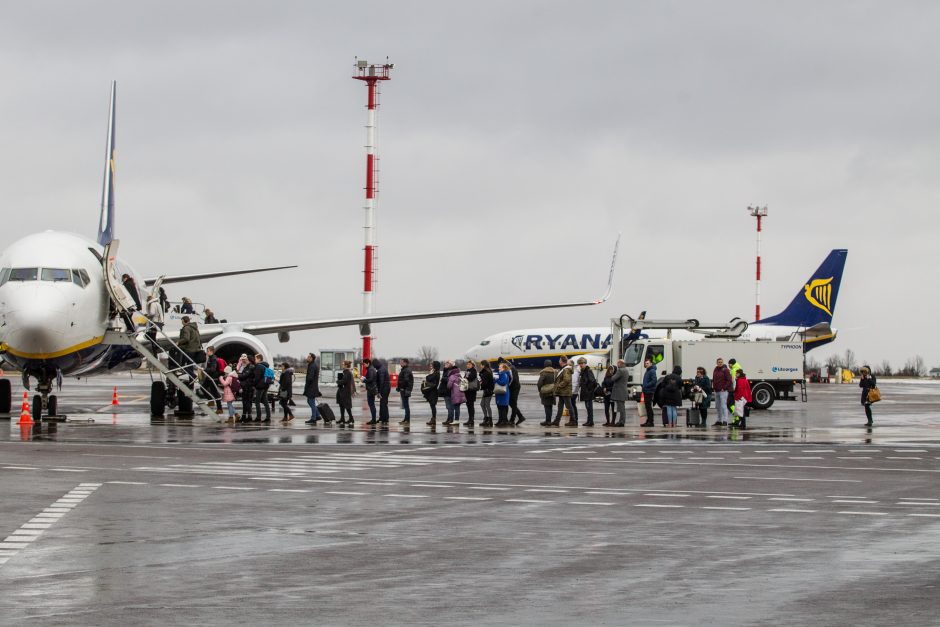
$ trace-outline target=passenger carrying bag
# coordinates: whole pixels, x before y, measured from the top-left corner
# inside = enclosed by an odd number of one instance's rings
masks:
[[[867,399],[869,403],[873,403],[877,402],[881,400],[881,396],[880,391],[877,386],[874,386],[869,389]]]

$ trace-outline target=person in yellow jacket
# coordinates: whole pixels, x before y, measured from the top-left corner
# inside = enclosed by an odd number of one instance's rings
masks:
[[[735,358],[731,358],[728,362],[732,382],[737,382],[737,373],[742,369],[741,365],[737,363]],[[728,405],[731,418],[731,424],[734,425],[738,423],[740,418],[736,413],[735,405],[732,392],[732,394],[729,394]]]

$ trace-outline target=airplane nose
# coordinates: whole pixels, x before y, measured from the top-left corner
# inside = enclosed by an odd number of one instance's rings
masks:
[[[3,322],[3,332],[4,340],[11,352],[29,354],[49,354],[61,349],[64,335],[69,323],[66,298],[52,290],[41,289],[44,286],[22,286],[27,289],[20,289],[6,299],[7,313]]]

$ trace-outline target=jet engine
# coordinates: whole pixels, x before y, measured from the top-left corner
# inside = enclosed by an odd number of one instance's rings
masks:
[[[242,332],[226,332],[213,339],[208,345],[215,348],[215,354],[233,366],[237,363],[240,355],[244,353],[248,355],[261,354],[269,365],[273,365],[271,355],[264,343],[255,336]]]

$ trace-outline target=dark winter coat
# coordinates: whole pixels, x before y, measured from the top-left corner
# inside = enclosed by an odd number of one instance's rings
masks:
[[[513,363],[509,362],[509,366],[511,375],[511,379],[509,385],[509,391],[513,393],[518,393],[521,388],[521,381],[519,377],[518,371]]]
[[[732,391],[734,386],[730,371],[728,367],[723,365],[723,366],[714,368],[712,379],[712,385],[715,392],[727,391],[728,392]]]
[[[310,398],[315,398],[320,396],[319,385],[319,381],[320,369],[318,361],[314,361],[308,364],[303,392],[303,396]]]
[[[595,376],[591,368],[587,367],[581,371],[580,380],[580,384],[579,399],[582,401],[593,401],[598,384]]]
[[[405,392],[406,396],[410,396],[413,390],[414,384],[414,376],[410,366],[405,366],[401,368],[398,377],[398,382],[396,387],[396,391],[401,392]]]
[[[679,407],[682,403],[682,396],[683,386],[681,377],[677,374],[673,373],[666,376],[662,381],[661,398],[661,405],[666,406],[672,406]]]
[[[537,382],[537,388],[542,404],[547,406],[551,406],[555,404],[554,390],[555,378],[555,370],[550,366],[546,366],[539,374],[539,378]],[[544,386],[551,386],[551,392],[548,394],[543,394],[542,390]]]
[[[195,323],[191,321],[182,326],[177,343],[180,349],[188,353],[193,353],[201,350],[201,341],[199,333]]]
[[[464,392],[468,405],[474,403],[476,398],[478,389],[472,389],[474,385],[479,386],[479,380],[476,368],[467,368],[465,371],[465,377],[468,382],[468,390]]]
[[[862,378],[859,383],[859,387],[861,388],[861,405],[869,405],[868,398],[869,390],[877,385],[875,375],[871,374],[866,378]]]
[[[365,387],[368,394],[376,395],[378,393],[377,378],[377,364],[373,362],[367,368],[365,376]]]
[[[657,383],[656,369],[656,365],[654,364],[645,370],[642,385],[642,390],[645,395],[653,394],[655,391]]]
[[[354,392],[355,383],[353,374],[351,370],[347,368],[337,375],[337,386],[338,384],[336,399],[339,405],[348,409],[352,408],[352,399]]]
[[[380,361],[376,370],[376,384],[378,392],[381,397],[386,398],[390,395],[391,390],[389,373],[386,365],[384,362]],[[377,365],[374,362],[373,366]]]
[[[479,371],[480,383],[480,389],[482,392],[484,398],[492,396],[495,384],[493,371],[488,368],[484,368]]]
[[[441,374],[440,370],[433,370],[424,378],[428,385],[427,384],[427,389],[423,391],[424,396],[430,404],[436,404],[438,397],[438,389],[441,379]]]
[[[268,389],[269,385],[265,377],[265,370],[270,366],[264,360],[254,365],[253,374],[253,387],[257,390],[265,391]]]
[[[293,368],[286,368],[281,372],[279,379],[279,384],[278,397],[284,399],[284,398],[288,399],[292,398],[292,388],[294,373]]]

